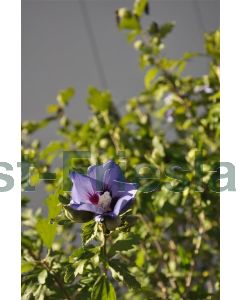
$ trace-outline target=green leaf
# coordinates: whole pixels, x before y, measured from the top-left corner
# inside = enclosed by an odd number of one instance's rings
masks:
[[[109,282],[108,298],[110,300],[117,300],[117,299],[116,295],[115,290],[112,284]]]
[[[131,288],[136,289],[140,289],[141,287],[140,283],[132,276],[124,264],[122,264],[119,260],[115,259],[113,259],[109,261],[109,262],[113,277],[118,280],[122,280],[123,281]]]
[[[65,196],[60,194],[58,200],[59,198],[59,202],[65,205],[68,205],[70,201],[71,200],[67,197],[65,197]]]
[[[135,17],[137,16],[133,16],[129,18],[122,18],[119,24],[119,26],[121,29],[138,30],[140,29],[140,25],[139,20]]]
[[[171,32],[175,26],[175,22],[168,22],[170,23],[166,23],[160,26],[159,28],[159,32],[158,32],[160,36],[160,38],[165,38],[170,32],[171,34]]]
[[[134,14],[138,15],[139,17],[142,16],[142,15],[146,9],[148,4],[148,0],[135,0],[134,5],[134,9],[133,7]]]
[[[116,252],[122,251],[126,251],[132,249],[137,242],[138,242],[138,238],[137,240],[136,236],[132,236],[134,237],[129,237],[123,240],[117,240],[115,244],[113,244],[109,251],[109,257],[115,256]]]
[[[45,269],[41,271],[38,276],[38,280],[39,284],[43,285],[44,284],[45,284],[47,276],[48,275],[47,270],[46,271]]]
[[[70,220],[77,223],[83,223],[88,222],[92,219],[93,219],[94,214],[90,212],[86,211],[78,211],[73,209],[69,206],[66,206],[65,204],[64,208],[65,216]]]
[[[121,126],[125,126],[130,123],[138,123],[139,119],[139,118],[135,113],[131,112],[132,113],[125,114],[120,121]]]
[[[175,26],[175,22],[169,22],[164,24],[160,26],[155,22],[152,22],[149,27],[148,32],[151,36],[155,36],[161,39],[165,38],[173,29]]]
[[[91,300],[116,300],[116,294],[114,289],[112,285],[108,280],[105,275],[102,275],[96,282],[93,288],[92,294],[91,296]]]
[[[75,278],[74,274],[74,270],[72,266],[70,265],[69,264],[66,268],[64,278],[64,282],[67,283],[71,283]]]
[[[52,163],[53,160],[57,157],[59,157],[59,153],[65,150],[68,150],[66,143],[64,143],[60,141],[53,141],[49,143],[41,153],[40,151],[40,159],[47,160],[45,161],[49,164]]]
[[[88,286],[84,286],[86,287],[82,288],[77,296],[79,297],[75,299],[84,299],[88,300],[86,299],[91,299],[91,291],[90,293],[89,288]]]
[[[86,263],[86,260],[83,260],[79,262],[74,272],[75,277],[79,274],[80,276],[83,272],[85,263]]]
[[[206,52],[214,58],[217,58],[217,62],[219,62],[220,52],[220,31],[218,30],[214,31],[216,32],[210,33],[206,33],[204,37],[205,37],[205,44]]]
[[[82,240],[84,245],[88,244],[96,235],[97,233],[97,229],[98,223],[93,220],[90,221],[86,223],[82,226]]]
[[[127,39],[129,43],[133,42],[138,36],[139,34],[139,30],[134,30],[130,31],[127,35]]]
[[[149,27],[148,32],[150,35],[157,35],[159,32],[159,26],[156,22],[152,22]]]
[[[34,268],[34,264],[32,262],[26,261],[22,261],[21,266],[21,271],[22,273],[26,273],[32,271]]]
[[[136,224],[136,223],[139,218],[137,216],[131,215],[129,216],[127,216],[123,218],[124,222],[125,222],[129,225],[127,226],[132,226]]]
[[[120,8],[117,12],[117,20],[119,28],[122,29],[138,31],[141,29],[140,23],[139,21],[139,17],[126,8]]]
[[[145,76],[144,80],[145,86],[147,89],[151,88],[152,81],[154,80],[157,75],[159,71],[157,68],[153,68],[149,70],[148,70]]]
[[[137,254],[136,260],[135,261],[136,265],[140,268],[144,265],[145,259],[145,251],[142,249],[140,249],[140,250]]]
[[[95,88],[91,86],[88,89],[89,96],[87,100],[87,103],[91,106],[94,111],[99,111],[97,112],[105,111],[109,109],[112,103],[112,99],[111,94],[107,91],[102,92]]]
[[[107,292],[106,279],[104,275],[97,280],[93,288],[92,294],[91,296],[91,300],[96,300],[107,299]]]
[[[187,62],[183,60],[179,61],[176,67],[176,74],[179,76],[183,73],[186,68],[187,64]]]
[[[53,219],[57,217],[61,211],[61,206],[59,204],[58,195],[56,194],[50,194],[48,198],[45,201],[46,204],[48,208],[48,218],[49,220]]]
[[[43,242],[46,247],[51,248],[52,244],[53,244],[56,233],[56,224],[51,224],[48,219],[41,219],[37,222],[36,227],[36,229]]]
[[[74,262],[76,260],[80,260],[89,259],[93,257],[99,252],[99,248],[97,247],[87,247],[89,248],[83,247],[85,248],[80,248],[73,251],[73,252],[69,258],[69,259],[70,262]]]
[[[60,108],[58,104],[52,104],[47,107],[47,112],[50,114],[58,112],[59,108]]]
[[[74,88],[72,87],[70,87],[64,90],[61,90],[57,96],[57,100],[60,105],[63,106],[63,107],[68,105],[70,101],[70,99],[74,96],[75,92]]]

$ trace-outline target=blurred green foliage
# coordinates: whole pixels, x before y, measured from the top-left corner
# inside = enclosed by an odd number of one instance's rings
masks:
[[[34,211],[29,204],[30,199],[24,195],[22,202],[22,299],[94,299],[145,299],[196,300],[219,299],[219,189],[218,184],[219,139],[219,31],[205,35],[205,53],[186,53],[179,59],[171,59],[163,54],[164,40],[174,27],[174,23],[160,24],[153,22],[143,29],[141,20],[149,11],[147,0],[136,0],[132,9],[122,8],[115,12],[118,28],[127,32],[127,39],[139,53],[139,63],[145,74],[145,89],[137,96],[127,100],[125,115],[120,115],[109,91],[102,91],[90,86],[87,102],[92,110],[92,115],[86,123],[69,119],[66,115],[65,110],[74,94],[74,88],[69,88],[59,92],[56,103],[49,105],[47,117],[40,121],[24,121],[22,125],[22,164],[27,168],[23,169],[22,186],[24,190],[37,185],[45,178],[45,185],[48,196],[43,202],[48,207],[48,216],[43,215],[42,207]],[[100,163],[113,159],[123,167],[126,176],[129,181],[137,180],[141,187],[130,215],[128,211],[117,224],[106,224],[104,228],[100,223],[96,223],[87,215],[76,215],[70,211],[66,212],[69,194],[63,191],[64,172],[68,173],[69,169],[80,169],[83,173],[90,164]],[[209,72],[203,76],[195,77],[184,75],[188,62],[205,55],[209,61]],[[32,138],[32,134],[47,127],[52,122],[57,122],[59,139],[44,146],[39,141]],[[90,151],[90,159],[81,158],[73,160],[68,170],[64,170],[55,162],[63,156],[63,151]],[[49,172],[56,172],[56,179],[50,181],[46,179]],[[82,227],[73,221],[86,222]],[[32,201],[35,193],[30,193]],[[27,175],[30,167],[30,179]]]

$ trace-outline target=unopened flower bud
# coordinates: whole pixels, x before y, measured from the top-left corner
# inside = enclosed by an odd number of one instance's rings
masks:
[[[32,145],[33,148],[38,149],[40,146],[40,141],[36,139],[37,140],[33,140]]]
[[[118,11],[118,15],[120,18],[124,18],[129,16],[129,12],[127,8],[120,8]]]
[[[105,217],[104,222],[108,230],[112,231],[114,230],[121,225],[121,218],[119,217],[113,218],[109,217]]]
[[[108,143],[108,139],[104,138],[105,139],[101,139],[99,143],[99,146],[104,149],[108,146],[109,142]]]
[[[134,47],[137,51],[138,50],[142,49],[143,45],[143,42],[140,40],[138,40],[134,42]]]
[[[60,120],[60,125],[63,127],[65,127],[69,125],[69,121],[67,117],[65,116],[63,116]]]

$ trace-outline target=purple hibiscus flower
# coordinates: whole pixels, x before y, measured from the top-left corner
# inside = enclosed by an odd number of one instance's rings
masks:
[[[111,160],[106,163],[101,165],[91,166],[88,169],[87,176],[73,171],[70,175],[73,185],[71,195],[70,208],[79,212],[84,211],[92,213],[100,220],[107,216],[114,218],[127,209],[131,204],[137,191],[136,184],[126,182],[121,170],[119,166]]]

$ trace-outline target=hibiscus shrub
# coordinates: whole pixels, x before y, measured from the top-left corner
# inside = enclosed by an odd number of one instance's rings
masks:
[[[90,87],[87,102],[93,113],[86,123],[68,119],[65,109],[74,95],[73,87],[59,92],[56,103],[48,107],[48,116],[40,121],[24,121],[22,125],[22,187],[24,191],[22,201],[22,299],[110,299],[168,299],[172,300],[187,299],[219,299],[219,188],[218,184],[219,144],[219,31],[205,35],[205,53],[187,53],[179,59],[170,59],[163,53],[164,39],[173,29],[173,23],[160,25],[153,22],[144,30],[141,20],[144,14],[148,14],[148,4],[146,0],[135,1],[132,11],[122,7],[116,14],[117,27],[126,32],[129,41],[139,53],[140,65],[145,73],[145,88],[139,95],[128,100],[125,114],[120,114],[109,92]],[[204,56],[209,59],[209,73],[203,76],[193,77],[186,74],[185,68],[190,60]],[[57,133],[62,137],[46,145],[35,139],[39,130],[45,130],[52,121],[58,124]],[[34,201],[36,193],[30,193],[43,179],[46,195],[38,209],[33,209],[30,201]],[[63,167],[59,159],[63,159]]]

